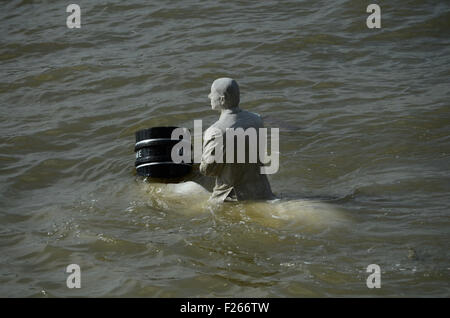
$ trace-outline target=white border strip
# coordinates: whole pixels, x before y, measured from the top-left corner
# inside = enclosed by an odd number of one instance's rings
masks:
[[[189,143],[187,140],[181,139],[162,138],[161,138],[156,138],[152,139],[148,139],[142,140],[136,143],[135,146],[135,147],[139,147],[141,144],[154,142],[154,141],[171,140],[187,142],[190,144],[190,140]]]
[[[136,166],[136,169],[147,166],[155,165],[160,164],[177,164],[188,165],[190,164],[182,163],[166,162],[155,162],[151,163],[148,163],[142,164],[138,166]]]

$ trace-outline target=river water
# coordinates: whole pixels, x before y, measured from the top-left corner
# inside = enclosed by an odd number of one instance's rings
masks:
[[[450,2],[437,0],[377,1],[381,8],[381,29],[369,29],[366,24],[368,1],[341,0],[337,1],[77,1],[81,8],[81,29],[69,29],[66,25],[66,5],[60,1],[15,0],[2,4],[1,18],[0,147],[0,297],[293,297],[450,296],[449,214],[450,204],[450,69]],[[134,174],[134,132],[145,127],[174,125],[191,128],[195,119],[203,119],[204,130],[219,117],[209,107],[207,98],[212,80],[224,76],[236,78],[241,87],[241,108],[262,114],[267,127],[280,127],[280,170],[269,177],[273,191],[282,199],[274,202],[245,202],[214,206],[207,204],[207,192],[188,193],[172,184],[147,183]],[[71,263],[81,267],[81,289],[68,289],[66,268]],[[377,263],[381,270],[381,288],[367,288],[368,265]]]

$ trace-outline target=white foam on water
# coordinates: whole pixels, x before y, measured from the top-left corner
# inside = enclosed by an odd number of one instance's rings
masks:
[[[302,226],[318,228],[328,227],[333,225],[337,225],[345,223],[349,221],[345,215],[344,210],[338,206],[316,200],[302,199],[295,199],[291,200],[283,199],[268,201],[248,202],[245,207],[247,215],[254,219],[265,220],[265,224],[270,219],[274,220],[273,224],[278,224],[282,226]]]
[[[192,181],[179,183],[144,183],[142,187],[143,194],[143,199],[149,199],[161,208],[172,210],[185,215],[194,215],[215,212],[221,214],[226,213],[230,215],[244,215],[249,219],[267,226],[275,227],[286,226],[296,226],[325,227],[341,224],[348,221],[344,214],[344,210],[338,206],[316,200],[302,199],[286,200],[288,199],[278,199],[267,201],[250,201],[216,204],[207,201],[212,194],[199,184]]]
[[[206,213],[207,211],[205,207],[209,198],[211,193],[207,191],[203,186],[191,181],[179,183],[144,183],[140,189],[142,193],[142,200],[150,200],[150,205],[187,215],[192,215]]]

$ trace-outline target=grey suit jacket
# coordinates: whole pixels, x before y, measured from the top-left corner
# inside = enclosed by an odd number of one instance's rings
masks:
[[[200,167],[200,172],[206,176],[216,176],[216,182],[211,199],[215,201],[232,201],[273,199],[274,197],[268,180],[266,175],[260,173],[261,162],[249,163],[249,149],[248,142],[246,142],[245,153],[246,163],[237,163],[236,156],[236,141],[235,144],[235,157],[233,163],[226,163],[226,128],[241,128],[245,130],[250,127],[257,128],[263,128],[263,122],[260,115],[237,108],[223,110],[218,121],[206,130],[204,136],[203,152]],[[223,163],[214,162],[208,163],[212,156],[215,156],[215,149],[218,143],[218,138],[222,138]]]

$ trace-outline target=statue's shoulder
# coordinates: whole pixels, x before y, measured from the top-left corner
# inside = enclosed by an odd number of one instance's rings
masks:
[[[263,120],[261,115],[257,113],[248,111],[245,111],[244,117],[245,115],[246,117],[259,125],[263,125]]]
[[[241,111],[242,115],[249,116],[255,118],[261,118],[261,115],[257,113],[248,111],[247,110],[243,110]]]
[[[208,128],[206,130],[204,133],[204,139],[207,140],[220,136],[223,133],[221,128],[219,126],[218,121],[217,121]]]

